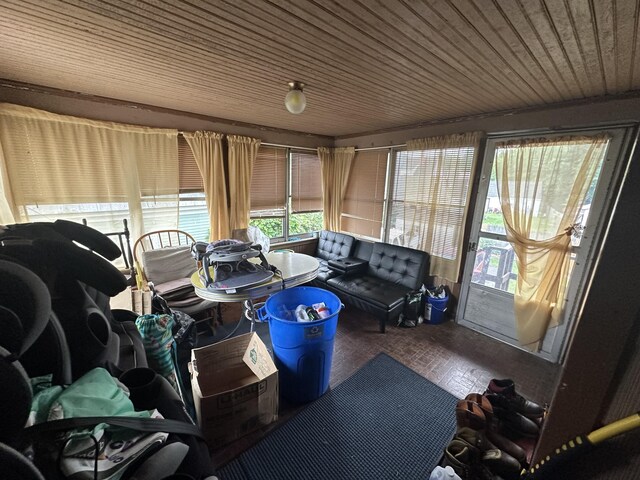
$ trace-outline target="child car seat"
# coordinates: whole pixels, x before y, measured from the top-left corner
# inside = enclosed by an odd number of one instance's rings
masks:
[[[23,430],[31,405],[30,376],[52,373],[53,381],[64,385],[70,383],[92,367],[102,366],[126,384],[134,377],[133,372],[147,372],[151,379],[154,375],[148,368],[140,336],[131,321],[133,312],[110,311],[108,297],[122,291],[126,286],[125,276],[105,259],[118,257],[119,252],[113,243],[91,228],[65,222],[14,225],[0,228],[0,384],[9,388],[0,395],[0,404],[3,414],[0,418],[0,479],[28,479],[58,478],[56,472],[39,471],[19,452],[17,441],[25,434]],[[177,471],[197,479],[208,478],[213,472],[206,444],[192,433],[192,428],[180,428],[168,438],[189,448]],[[154,394],[149,396],[136,391],[140,408],[156,408],[168,419],[190,424],[190,419],[177,399],[156,379]],[[170,450],[164,448],[157,454],[166,458]],[[75,240],[91,250],[77,246]]]
[[[27,421],[31,405],[32,393],[29,378],[20,361],[21,355],[30,348],[40,334],[45,330],[49,317],[50,296],[46,287],[36,275],[26,268],[6,260],[0,260],[0,383],[6,391],[0,397],[0,408],[2,412],[0,416],[0,478],[8,480],[43,480],[42,474],[16,448],[20,433]]]

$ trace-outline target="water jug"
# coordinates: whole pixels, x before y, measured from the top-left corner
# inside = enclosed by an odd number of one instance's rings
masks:
[[[429,480],[462,480],[455,472],[451,466],[442,467],[438,465],[432,472],[430,476]]]

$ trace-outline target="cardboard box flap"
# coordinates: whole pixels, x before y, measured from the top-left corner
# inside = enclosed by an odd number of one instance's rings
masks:
[[[252,334],[247,334],[222,341],[216,344],[193,349],[191,355],[191,363],[192,375],[198,378],[201,384],[206,384],[217,383],[215,380],[220,378],[221,372],[232,370],[236,370],[244,368],[245,364],[243,357],[249,345]]]
[[[257,334],[253,332],[243,357],[242,358],[244,362],[259,379],[262,380],[277,371],[269,353],[264,344],[259,338]]]

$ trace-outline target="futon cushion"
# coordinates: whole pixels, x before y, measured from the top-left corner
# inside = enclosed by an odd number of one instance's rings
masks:
[[[412,289],[416,289],[420,288],[429,265],[429,255],[425,252],[413,249],[385,243],[374,243],[368,269],[367,275],[373,277]]]
[[[157,285],[173,280],[177,279],[190,277],[197,268],[195,261],[192,257],[190,251],[190,246],[184,246],[168,247],[159,249],[144,251],[141,256],[142,266],[147,279]]]
[[[327,282],[331,287],[344,293],[349,296],[356,297],[376,306],[384,310],[390,310],[397,306],[404,301],[405,295],[412,290],[404,286],[380,279],[380,278],[368,275],[360,276],[341,275],[331,279]]]
[[[327,261],[320,258],[316,258],[319,263],[318,273],[316,279],[317,280],[325,284],[330,278],[336,277],[339,273],[329,267]]]
[[[315,256],[326,261],[338,258],[351,256],[355,243],[355,238],[349,235],[330,231],[322,230],[320,234],[317,250]]]

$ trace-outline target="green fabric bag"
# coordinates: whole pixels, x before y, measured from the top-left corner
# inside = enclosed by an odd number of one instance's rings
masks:
[[[79,427],[55,433],[45,440],[34,443],[37,463],[50,464],[58,463],[65,478],[72,478],[78,480],[94,480],[94,469],[98,469],[100,480],[118,480],[132,462],[146,451],[162,445],[169,434],[162,432],[142,433],[133,429],[114,426],[104,423],[97,423],[89,426]],[[126,387],[102,368],[95,368],[67,387],[53,386],[42,390],[34,396],[29,422],[32,425],[58,420],[89,417],[113,417],[147,419],[155,417],[162,418],[157,412],[135,411]]]

